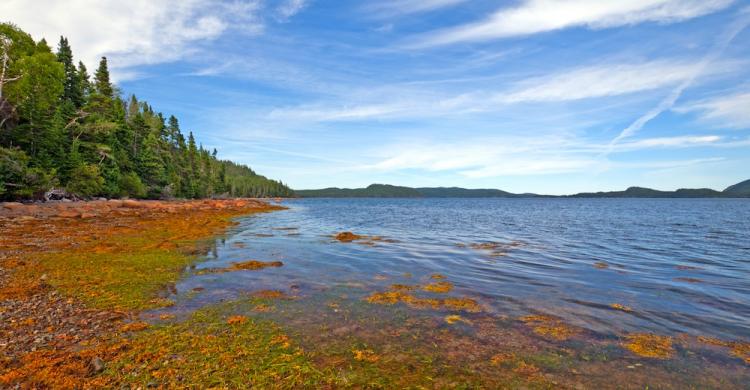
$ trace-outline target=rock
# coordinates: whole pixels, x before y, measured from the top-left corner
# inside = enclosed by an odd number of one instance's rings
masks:
[[[104,361],[100,358],[99,357],[95,357],[93,358],[92,358],[89,364],[89,372],[94,375],[100,373],[105,370],[105,365]]]
[[[7,202],[3,203],[3,205],[4,208],[10,210],[16,210],[21,209],[25,206],[21,203],[17,202]]]
[[[65,210],[67,211],[62,211],[58,213],[57,212],[57,217],[64,218],[74,218],[79,217],[80,213],[70,210]]]
[[[144,206],[139,201],[128,199],[124,200],[123,199],[121,206],[127,208],[140,208]]]
[[[113,207],[121,207],[123,203],[123,201],[118,199],[111,199],[107,201],[107,204]]]
[[[44,197],[46,201],[61,200],[63,201],[68,200],[68,201],[77,199],[75,195],[69,193],[63,189],[56,189],[54,188],[44,193]]]
[[[96,216],[96,214],[90,213],[84,213],[80,214],[80,216],[81,219],[86,219],[95,218]]]
[[[335,239],[342,242],[349,242],[361,239],[364,237],[348,231],[347,231],[339,233],[335,237]]]

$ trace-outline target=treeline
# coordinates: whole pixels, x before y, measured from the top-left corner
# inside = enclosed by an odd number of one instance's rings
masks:
[[[30,35],[11,24],[0,24],[0,200],[40,198],[50,188],[61,188],[80,197],[201,198],[216,196],[253,197],[290,196],[294,193],[284,184],[258,175],[248,167],[217,159],[217,150],[210,151],[197,144],[191,131],[185,138],[176,119],[173,115],[167,119],[146,102],[137,100],[135,95],[123,100],[117,87],[111,82],[106,58],[102,58],[92,77],[82,62],[75,63],[71,48],[66,38],[62,36],[54,52],[44,39],[36,43]]]

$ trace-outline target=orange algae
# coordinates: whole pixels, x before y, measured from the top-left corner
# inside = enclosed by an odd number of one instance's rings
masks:
[[[149,324],[144,322],[132,322],[134,323],[129,323],[121,327],[120,330],[123,332],[136,332],[144,330],[148,328],[149,328]]]
[[[377,362],[380,358],[374,351],[367,349],[353,349],[352,352],[356,361],[360,361],[372,363]]]
[[[667,336],[663,336],[647,333],[643,333],[641,334],[634,334],[626,336],[627,341],[622,345],[627,349],[639,356],[660,359],[666,359],[671,357],[674,353],[672,337]]]
[[[500,354],[496,354],[491,357],[490,362],[494,365],[499,365],[510,362],[514,361],[516,359],[516,355],[513,353],[498,353]]]
[[[277,290],[258,290],[260,291],[253,292],[252,295],[256,297],[268,299],[285,299],[290,298],[284,292]]]
[[[240,324],[244,324],[248,319],[246,316],[238,315],[234,315],[236,316],[232,316],[227,319],[227,324],[232,325]]]
[[[482,311],[481,306],[473,299],[464,297],[462,298],[446,298],[442,300],[442,306],[449,309],[456,310],[463,310],[469,312],[478,312]]]
[[[616,303],[612,304],[609,306],[613,309],[618,310],[625,312],[632,312],[633,310],[633,309],[627,306]]]
[[[443,318],[449,324],[454,324],[458,322],[463,322],[467,324],[471,324],[471,321],[468,320],[464,318],[459,315],[449,315]]]
[[[255,260],[249,260],[249,261],[233,263],[228,269],[231,270],[257,270],[269,267],[279,267],[283,266],[283,262],[279,261],[269,261],[267,262]]]
[[[493,250],[498,248],[502,245],[501,244],[496,242],[487,242],[483,243],[474,243],[469,245],[472,249],[483,250]]]
[[[255,312],[262,312],[260,313],[267,312],[271,312],[275,310],[276,309],[272,306],[271,306],[264,304],[257,304],[252,310]]]
[[[363,239],[364,237],[365,236],[358,235],[348,231],[343,232],[339,233],[333,238],[341,242],[351,242],[357,240]]]
[[[444,275],[435,273],[430,276],[431,279],[440,280],[446,279]]]
[[[603,262],[599,261],[601,262],[596,262],[594,263],[594,267],[598,269],[605,269],[609,267],[609,266],[607,263]]]
[[[449,292],[454,288],[451,282],[446,281],[438,282],[426,285],[422,289],[429,292],[440,293],[445,293]]]
[[[419,286],[414,286],[402,284],[393,284],[390,286],[391,290],[398,291],[410,291],[414,290]]]
[[[412,307],[421,309],[426,308],[438,309],[442,308],[454,310],[461,310],[469,312],[480,312],[481,308],[475,300],[468,298],[446,298],[442,299],[428,298],[422,298],[400,291],[387,291],[385,292],[375,292],[365,299],[369,303],[377,304],[392,305],[398,303],[404,303]]]
[[[559,319],[545,315],[528,315],[520,318],[522,322],[531,327],[534,332],[539,335],[549,337],[559,341],[565,341],[580,332],[578,330],[567,325]]]
[[[380,304],[392,305],[404,300],[409,295],[399,291],[390,291],[386,292],[380,292],[371,294],[370,296],[366,298],[367,302],[371,303]]]
[[[726,341],[711,337],[703,336],[698,336],[698,340],[703,343],[711,345],[729,348],[732,355],[741,359],[750,365],[750,343],[746,342],[736,342]]]
[[[527,377],[531,377],[540,373],[540,369],[532,364],[529,364],[522,361],[518,363],[517,367],[513,369],[516,374]]]

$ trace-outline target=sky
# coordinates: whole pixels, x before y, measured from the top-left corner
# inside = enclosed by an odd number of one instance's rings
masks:
[[[622,189],[634,185],[666,190],[707,187],[719,189],[750,178],[750,0],[517,0],[513,1],[425,0],[342,1],[338,0],[195,0],[173,1],[147,0],[3,0],[0,4],[0,21],[11,21],[34,36],[56,44],[61,34],[68,38],[75,56],[94,70],[100,56],[108,57],[114,79],[124,94],[147,100],[158,112],[179,117],[183,131],[192,131],[205,147],[219,149],[219,157],[247,164],[259,173],[280,180],[297,189],[365,186],[374,183],[414,186],[455,186],[553,194]]]

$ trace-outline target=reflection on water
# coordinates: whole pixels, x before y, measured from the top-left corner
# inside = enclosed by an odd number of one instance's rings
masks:
[[[432,321],[456,329],[466,329],[478,341],[490,323],[534,314],[575,331],[570,334],[584,334],[592,340],[617,340],[629,334],[651,333],[675,337],[700,336],[728,340],[750,339],[750,203],[746,200],[623,199],[312,199],[287,202],[288,210],[244,218],[218,243],[213,253],[177,286],[175,311],[191,310],[203,305],[239,297],[258,290],[278,290],[297,298],[297,313],[292,318],[274,310],[259,310],[285,322],[321,325],[321,311],[353,304],[381,314],[431,305]],[[475,301],[483,308],[481,314],[455,313],[432,303],[457,298]],[[283,262],[283,266],[232,272],[204,272],[213,269],[227,269],[250,260]],[[379,293],[393,295],[395,305],[367,305],[365,299]],[[351,242],[338,242],[333,236],[345,230],[368,236]],[[361,333],[362,324],[348,330]]]

